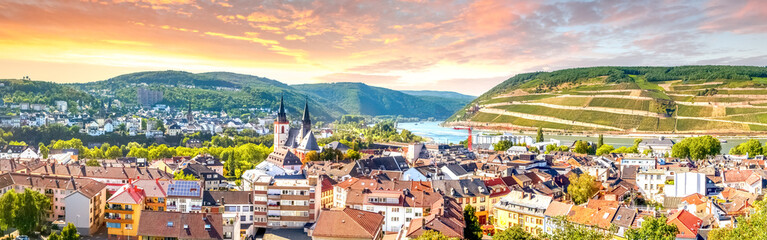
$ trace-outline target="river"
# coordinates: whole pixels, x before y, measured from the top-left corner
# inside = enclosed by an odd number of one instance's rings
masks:
[[[442,122],[431,121],[433,122],[417,122],[397,123],[397,129],[406,129],[419,136],[426,137],[437,143],[452,143],[456,144],[467,138],[467,130],[456,130],[452,128],[444,127],[438,125]],[[632,146],[635,138],[639,136],[606,136],[604,138],[604,144],[612,145],[616,148],[623,146]],[[568,141],[585,140],[595,142],[599,139],[595,136],[554,135],[544,135],[544,139],[554,139],[564,141]],[[740,137],[727,137],[720,138],[728,141],[722,144],[722,153],[727,153],[733,147],[748,140],[748,138]],[[671,137],[677,142],[683,138]],[[476,131],[475,129],[474,133],[486,132],[490,131]],[[759,139],[763,144],[766,139]],[[528,135],[533,136],[530,134],[519,134],[522,135]],[[648,136],[642,138],[651,138]]]

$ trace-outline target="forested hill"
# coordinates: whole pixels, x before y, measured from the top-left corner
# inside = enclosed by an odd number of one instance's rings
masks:
[[[381,115],[398,115],[409,117],[445,119],[454,111],[460,108],[471,100],[469,99],[454,99],[442,97],[430,96],[417,96],[404,93],[399,91],[383,88],[370,86],[362,83],[345,83],[310,84],[292,85],[295,88],[317,98],[329,99],[331,104],[338,106],[348,113],[355,113],[374,116]]]
[[[284,95],[289,114],[298,117],[303,108],[305,99],[309,100],[312,117],[324,121],[331,121],[345,114],[378,116],[387,115],[410,117],[446,119],[453,112],[467,104],[471,99],[452,99],[435,96],[416,96],[389,89],[372,87],[359,83],[350,85],[336,84],[288,85],[278,81],[256,76],[224,72],[213,72],[197,74],[179,71],[156,71],[152,72],[139,72],[117,76],[106,80],[79,84],[58,84],[47,82],[20,80],[6,80],[6,87],[2,88],[4,100],[8,102],[24,102],[53,104],[54,100],[65,100],[75,105],[78,100],[82,103],[96,106],[115,99],[125,104],[137,104],[137,88],[144,88],[162,91],[164,96],[161,104],[186,108],[190,103],[195,110],[225,111],[231,115],[247,113],[249,108],[277,108],[280,96]]]
[[[477,97],[476,96],[472,96],[466,95],[460,93],[449,91],[441,91],[421,90],[402,90],[401,92],[411,95],[418,96],[440,97],[445,98],[449,98],[464,99],[464,100],[468,99],[470,101]]]
[[[735,134],[767,130],[767,68],[752,66],[680,66],[676,67],[595,67],[568,69],[549,72],[538,72],[518,74],[501,83],[479,97],[449,118],[448,122],[499,128],[535,128],[540,127],[556,130],[582,132],[602,131],[607,132],[646,132],[691,133],[718,132]]]

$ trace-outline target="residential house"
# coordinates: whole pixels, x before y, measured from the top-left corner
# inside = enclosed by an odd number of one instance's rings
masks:
[[[453,198],[447,197],[443,197],[431,204],[430,213],[421,218],[413,219],[408,226],[404,228],[398,233],[397,238],[403,240],[416,238],[427,231],[436,231],[448,237],[462,239],[464,238],[463,230],[466,226],[465,220],[463,216],[463,208]]]
[[[335,240],[339,239],[358,240],[378,240],[383,239],[384,233],[382,227],[385,218],[382,214],[348,208],[340,209],[324,210],[320,212],[317,222],[310,234],[313,240]]]
[[[204,190],[218,190],[227,186],[226,178],[222,175],[214,170],[207,167],[201,164],[197,163],[188,163],[185,167],[183,166],[183,174],[188,174],[192,175],[203,182]]]
[[[137,227],[137,234],[144,240],[179,239],[193,239],[197,240],[212,239],[224,239],[222,214],[216,213],[192,213],[168,212],[142,211],[143,219]]]
[[[676,226],[679,231],[675,239],[697,239],[699,230],[702,224],[701,219],[697,217],[693,214],[685,210],[680,210],[670,216],[667,221],[667,224],[672,224]]]
[[[249,191],[204,191],[203,196],[203,208],[209,210],[205,212],[221,213],[224,225],[223,234],[224,239],[228,239],[239,240],[246,236],[247,232],[253,224],[254,218],[254,213],[253,194]],[[265,207],[265,203],[261,206]]]
[[[167,192],[166,207],[167,211],[175,211],[185,213],[192,213],[201,212],[202,208],[202,204],[203,190],[200,181],[173,180],[167,187],[168,191]]]
[[[514,190],[500,200],[494,207],[494,211],[495,221],[494,225],[497,230],[504,230],[513,226],[520,226],[528,232],[535,234],[541,234],[544,228],[544,214],[552,201],[552,198],[548,196],[523,192]]]

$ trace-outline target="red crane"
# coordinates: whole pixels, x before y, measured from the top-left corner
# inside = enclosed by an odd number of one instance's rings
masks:
[[[469,151],[473,151],[472,132],[472,127],[454,127],[455,130],[468,130],[468,140],[467,138],[468,144],[468,149]]]

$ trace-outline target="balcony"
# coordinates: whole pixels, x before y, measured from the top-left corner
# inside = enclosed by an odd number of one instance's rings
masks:
[[[167,205],[166,208],[168,210],[176,210],[178,209],[176,205]]]
[[[279,194],[268,194],[267,197],[269,199],[280,199],[281,197],[281,195]]]
[[[118,205],[112,205],[110,206],[106,206],[105,208],[105,212],[108,213],[114,213],[129,214],[133,213],[133,209],[131,208],[123,208],[122,206]]]
[[[194,211],[198,211],[201,210],[201,206],[197,205],[192,205],[190,208],[190,210]]]
[[[270,220],[280,220],[280,216],[274,215],[269,215],[266,217]]]
[[[119,216],[119,215],[116,214],[112,215],[108,214],[104,216],[106,222],[119,223],[127,223],[131,224],[133,223],[133,219],[124,219]]]

